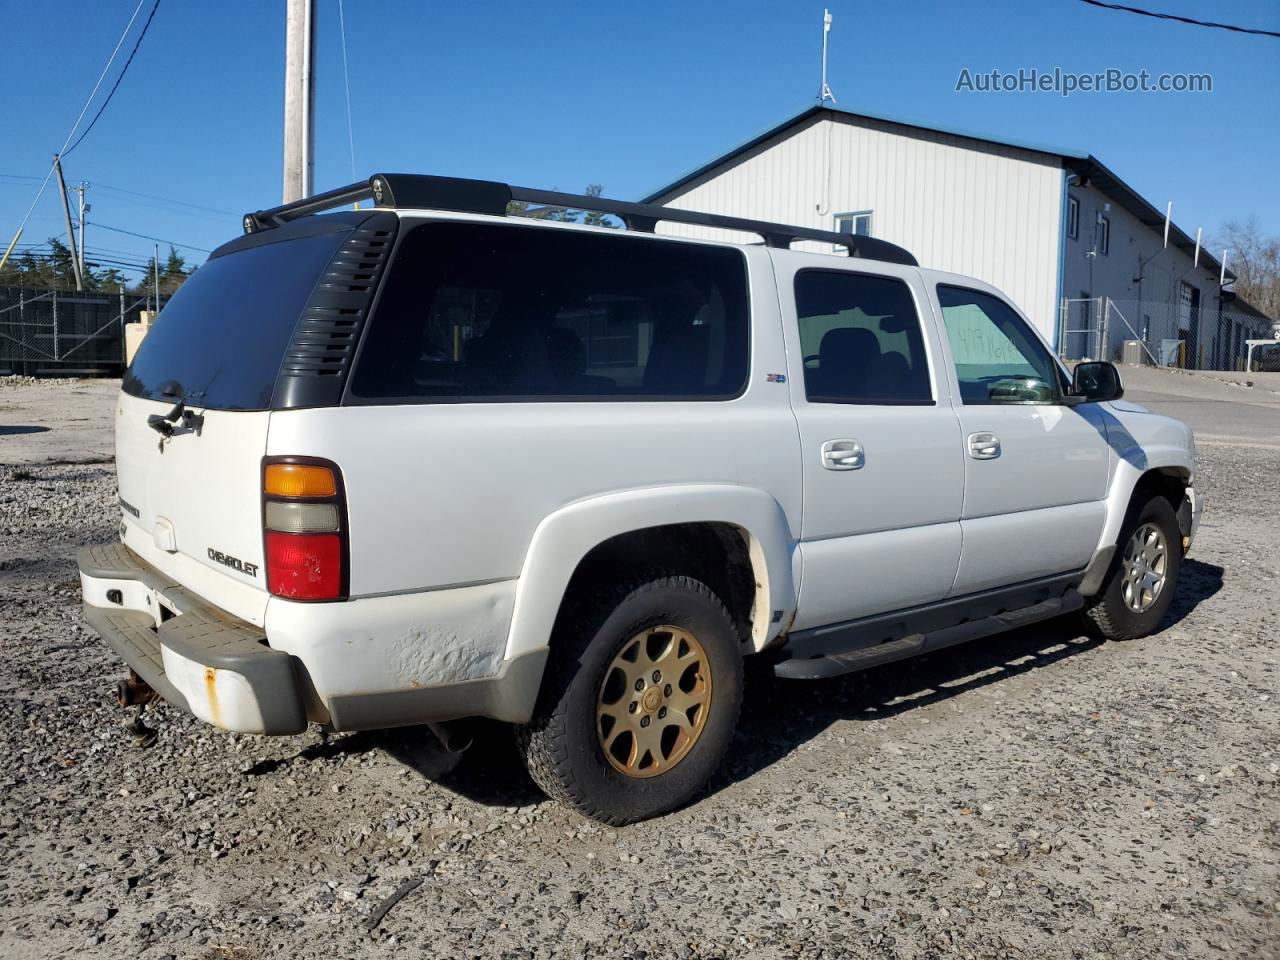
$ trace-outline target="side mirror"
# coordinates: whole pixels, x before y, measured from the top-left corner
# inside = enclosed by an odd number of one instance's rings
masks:
[[[1091,361],[1078,364],[1073,373],[1071,398],[1079,402],[1100,402],[1120,399],[1124,393],[1119,372],[1114,364],[1104,361]]]

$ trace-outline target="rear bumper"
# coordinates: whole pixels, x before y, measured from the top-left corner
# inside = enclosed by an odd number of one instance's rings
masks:
[[[300,733],[307,724],[296,658],[267,646],[264,631],[201,600],[148,565],[121,543],[81,548],[78,556],[86,620],[114,650],[163,698],[211,724],[235,732],[281,735]]]
[[[504,660],[505,622],[485,640],[476,613],[506,609],[490,588],[464,588],[411,596],[371,598],[337,604],[297,604],[273,598],[265,629],[234,617],[178,585],[121,543],[82,548],[78,557],[86,621],[154,689],[167,700],[215,726],[238,732],[287,735],[301,732],[309,719],[337,730],[373,729],[476,717],[523,724],[532,714],[547,656],[546,648]]]

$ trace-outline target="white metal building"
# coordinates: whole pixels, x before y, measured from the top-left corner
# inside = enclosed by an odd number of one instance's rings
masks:
[[[1091,155],[858,113],[825,104],[811,107],[645,197],[645,201],[687,209],[873,235],[908,248],[924,266],[975,276],[1004,290],[1053,343],[1068,353],[1119,357],[1122,340],[1146,338],[1149,344],[1180,337],[1188,342],[1178,356],[1188,366],[1213,366],[1220,337],[1225,351],[1233,341],[1230,329],[1219,334],[1221,264],[1204,250],[1193,267],[1194,239],[1172,226],[1167,250],[1163,245],[1164,211],[1153,206]],[[728,236],[725,232],[664,223],[659,230],[685,235]],[[1117,302],[1104,312],[1086,302],[1073,309],[1070,300],[1099,301],[1106,296]],[[1070,333],[1088,327],[1090,335]]]

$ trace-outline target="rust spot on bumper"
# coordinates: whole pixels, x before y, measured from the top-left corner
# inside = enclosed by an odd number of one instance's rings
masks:
[[[217,669],[206,666],[204,670],[204,679],[212,720],[217,726],[222,726],[216,686]]]

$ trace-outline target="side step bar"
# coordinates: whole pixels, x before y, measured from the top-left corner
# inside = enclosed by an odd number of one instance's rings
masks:
[[[921,610],[885,615],[794,635],[781,651],[785,658],[774,665],[775,676],[788,679],[820,679],[858,671],[942,649],[1048,619],[1080,609],[1085,602],[1075,588],[1079,575],[1026,584],[1007,590],[938,604]]]

